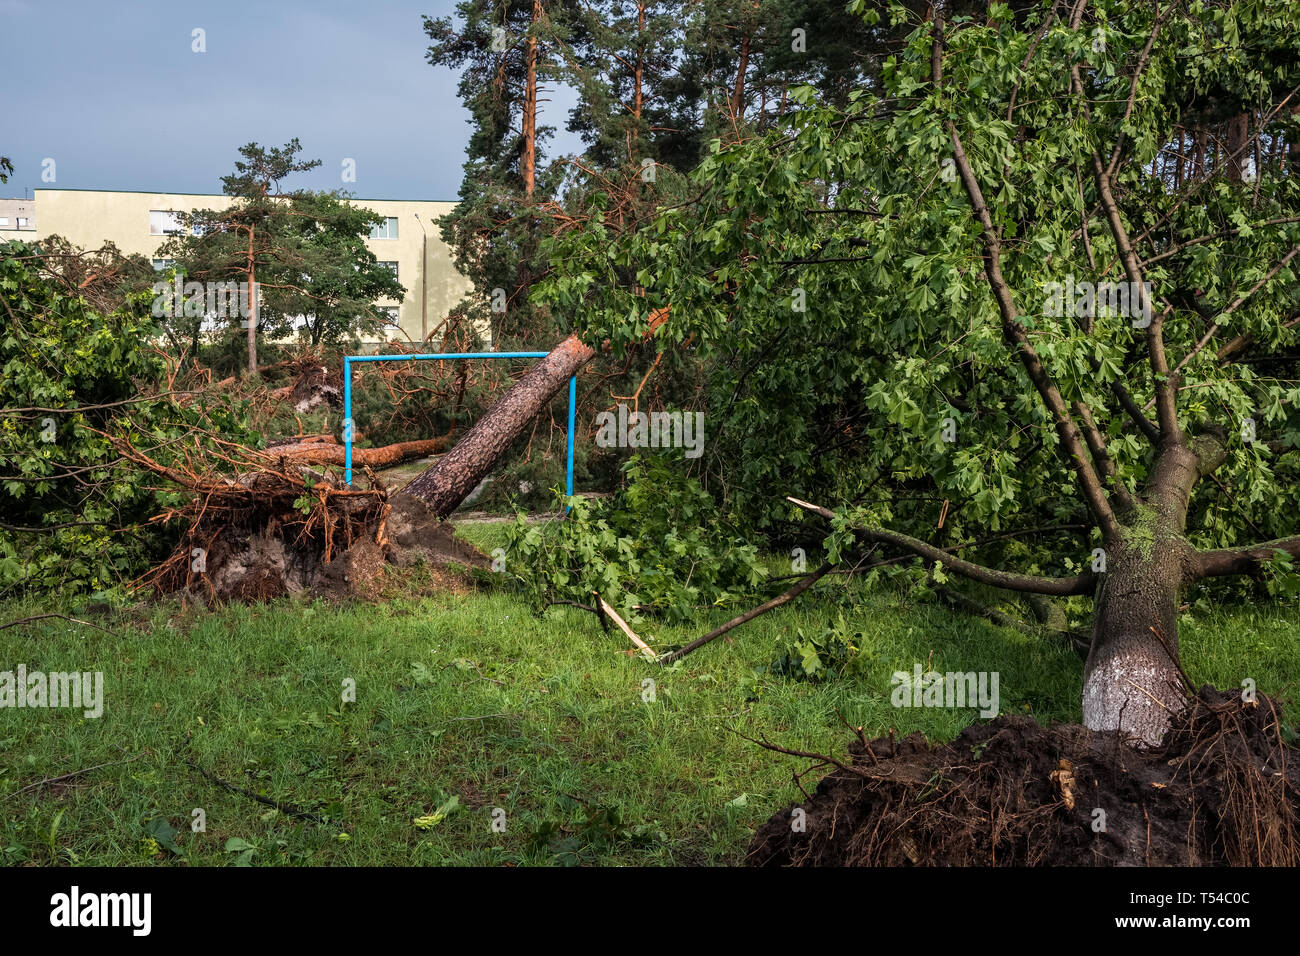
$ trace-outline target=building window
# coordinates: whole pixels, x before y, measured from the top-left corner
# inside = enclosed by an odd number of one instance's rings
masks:
[[[151,210],[149,214],[150,228],[150,234],[155,236],[178,235],[183,234],[184,228],[175,211]]]
[[[17,229],[25,229],[29,228],[30,219],[23,217],[17,217]]]
[[[380,260],[378,264],[382,267],[389,269],[393,273],[394,279],[398,277],[398,261],[384,261]]]
[[[377,314],[388,324],[396,326],[399,322],[399,307],[381,306],[376,308]]]
[[[395,217],[387,217],[382,224],[371,227],[370,234],[371,239],[398,239],[398,219]]]
[[[9,228],[9,219],[6,217],[0,217],[0,228]]]
[[[175,259],[155,258],[151,260],[154,270],[160,272],[170,270],[175,264]]]

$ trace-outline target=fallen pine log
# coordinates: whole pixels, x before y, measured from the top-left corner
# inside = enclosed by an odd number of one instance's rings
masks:
[[[308,434],[268,440],[268,448],[279,447],[285,447],[310,443],[339,444],[338,439],[332,434],[326,433]],[[354,431],[354,442],[358,440],[358,433]]]
[[[595,353],[575,336],[571,336],[542,358],[499,399],[487,411],[442,459],[421,473],[404,488],[402,492],[424,500],[439,518],[450,515],[491,470],[533,419]]]
[[[353,448],[353,467],[385,468],[410,460],[425,457],[443,451],[450,441],[451,434],[430,439],[400,442],[377,448]],[[318,440],[309,440],[288,445],[274,447],[255,453],[257,457],[273,461],[287,459],[297,463],[344,466],[345,462],[345,446]]]

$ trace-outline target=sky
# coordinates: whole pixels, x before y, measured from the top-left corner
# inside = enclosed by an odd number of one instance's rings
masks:
[[[457,94],[458,74],[428,65],[422,16],[454,16],[454,0],[66,0],[0,0],[0,96],[6,104],[0,130],[0,154],[11,158],[16,172],[0,189],[0,197],[30,197],[32,188],[76,188],[219,194],[221,176],[233,173],[238,147],[249,142],[278,147],[297,136],[305,158],[322,160],[323,167],[288,181],[290,186],[318,189],[342,188],[361,199],[455,200],[470,130]],[[561,88],[540,106],[540,122],[558,127],[549,152],[578,150],[577,138],[562,131],[573,93]],[[342,180],[346,159],[355,160],[355,183]],[[194,52],[194,30],[201,29],[205,53]],[[42,181],[52,166],[54,182]]]

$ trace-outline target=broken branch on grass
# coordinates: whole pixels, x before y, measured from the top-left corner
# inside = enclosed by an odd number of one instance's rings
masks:
[[[866,526],[853,526],[851,530],[860,537],[901,548],[929,561],[935,561],[954,572],[981,583],[1014,591],[1062,596],[1094,593],[1097,578],[1093,571],[1069,578],[1053,578],[1004,572],[958,558],[946,551],[914,537],[885,529]],[[828,509],[787,495],[785,499],[800,508],[828,519],[835,519],[835,513]]]
[[[948,586],[931,581],[930,587],[941,597],[958,610],[983,618],[999,626],[1011,628],[1029,636],[1036,637],[1046,634],[1069,643],[1072,648],[1082,656],[1086,656],[1091,647],[1091,639],[1089,635],[1073,631],[1034,626],[995,608],[987,606],[978,601],[963,594]]]
[[[593,591],[598,606],[601,610],[603,616],[609,617],[642,652],[652,662],[656,660],[657,655],[630,627],[618,614],[613,607],[600,596],[598,592]]]
[[[660,664],[668,664],[685,656],[742,624],[790,601],[804,592],[831,569],[831,563],[824,563],[821,567],[801,580],[798,584],[782,594],[731,620],[687,645],[660,658]]]
[[[98,629],[113,635],[112,631],[99,625],[58,613],[47,613],[19,619],[0,625],[0,630],[23,624],[45,619],[56,618]]]
[[[89,773],[102,768],[128,763],[140,758],[144,754],[137,754],[132,757],[123,760],[113,761],[81,769],[55,777],[47,778],[19,789],[5,796],[5,800],[29,791],[49,785],[60,783]]]
[[[228,782],[213,774],[186,758],[184,761],[186,765],[200,773],[204,778],[224,789],[248,798],[293,817],[311,822],[323,824],[329,824],[325,818],[263,796]]]
[[[600,609],[578,602],[566,599],[561,599],[548,602],[543,610],[552,606],[562,605],[575,607],[596,615],[600,620],[603,629],[608,633],[609,627],[607,620]]]

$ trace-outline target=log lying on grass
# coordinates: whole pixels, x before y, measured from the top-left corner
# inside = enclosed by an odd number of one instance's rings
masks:
[[[403,489],[403,493],[422,499],[438,517],[443,518],[451,514],[490,471],[541,410],[564,386],[570,377],[596,354],[574,336],[570,336],[536,364],[494,404],[442,459],[419,475]]]
[[[606,617],[612,620],[644,655],[651,662],[656,660],[656,652],[646,644],[631,628],[610,604],[597,592],[593,592],[596,602],[595,606],[602,619],[602,625]]]

